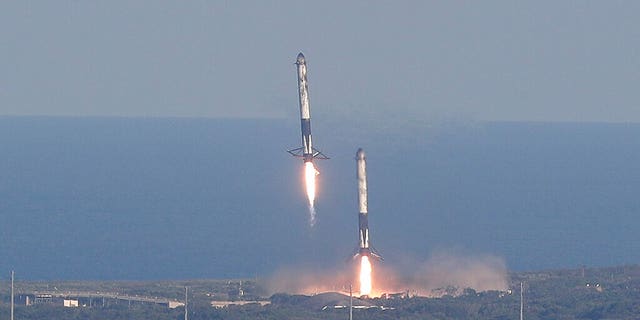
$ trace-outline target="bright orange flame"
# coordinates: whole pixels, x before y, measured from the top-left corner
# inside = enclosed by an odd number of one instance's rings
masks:
[[[372,288],[372,268],[368,256],[365,255],[361,257],[360,276],[360,295],[370,295]]]
[[[314,207],[316,188],[315,179],[318,172],[314,166],[312,162],[305,162],[305,181],[307,194],[309,203],[310,217],[310,224],[313,226],[315,222],[315,211]]]
[[[306,162],[305,165],[305,178],[307,195],[308,197],[310,206],[313,206],[315,199],[315,177],[317,173],[317,172],[312,162]]]

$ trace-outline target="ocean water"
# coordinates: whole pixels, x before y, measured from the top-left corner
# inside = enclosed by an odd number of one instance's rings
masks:
[[[502,257],[511,270],[527,270],[632,264],[640,260],[637,236],[640,225],[640,124],[517,123],[429,124],[379,128],[353,127],[344,121],[314,123],[314,144],[332,159],[318,162],[317,224],[310,228],[302,178],[302,161],[290,157],[285,151],[300,144],[298,120],[262,120],[127,118],[0,117],[0,272],[15,269],[20,277],[30,279],[167,279],[244,277],[263,276],[288,265],[308,265],[327,269],[344,262],[356,246],[357,215],[355,151],[362,146],[367,153],[370,223],[373,244],[389,263],[405,259],[426,260],[433,252],[450,250],[470,255],[491,255]]]

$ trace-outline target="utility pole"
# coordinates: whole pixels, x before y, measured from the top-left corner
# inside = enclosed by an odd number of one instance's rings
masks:
[[[11,292],[10,315],[10,319],[13,320],[14,320],[14,272],[12,269],[11,274]]]
[[[185,286],[185,309],[184,320],[188,320],[188,286]]]
[[[352,320],[353,314],[353,300],[352,289],[352,285],[351,282],[349,286],[350,290],[349,291],[350,295],[350,299],[349,316],[349,320]]]
[[[523,282],[521,282],[520,285],[520,316],[520,320],[523,320],[523,308],[524,304],[523,299],[524,295],[523,294]]]

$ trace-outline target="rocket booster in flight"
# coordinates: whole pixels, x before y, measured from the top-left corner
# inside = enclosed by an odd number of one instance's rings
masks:
[[[303,162],[311,162],[314,158],[321,159],[330,159],[313,147],[312,142],[310,115],[309,92],[307,78],[307,70],[305,56],[300,52],[295,63],[297,67],[299,101],[301,121],[302,147],[296,149],[288,150],[288,152],[294,156],[303,158]]]
[[[379,260],[383,260],[382,258],[371,245],[368,223],[368,211],[366,166],[366,160],[365,153],[360,147],[356,154],[358,188],[358,195],[359,213],[358,217],[359,225],[358,231],[359,239],[357,252],[354,254],[354,258],[361,256],[371,256]]]

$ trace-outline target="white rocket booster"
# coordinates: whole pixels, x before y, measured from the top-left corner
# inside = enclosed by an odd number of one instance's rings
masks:
[[[303,158],[304,162],[311,162],[314,158],[321,159],[330,159],[317,149],[313,148],[312,141],[310,115],[309,90],[308,88],[306,60],[303,54],[299,53],[296,60],[298,84],[299,100],[301,123],[302,143],[302,147],[290,150],[287,151],[294,156]]]
[[[361,256],[371,256],[379,260],[383,259],[370,244],[370,237],[368,223],[368,200],[366,166],[366,161],[365,152],[361,148],[357,150],[356,157],[357,170],[358,190],[358,196],[359,212],[358,216],[359,226],[358,230],[359,238],[359,243],[357,252],[354,256],[354,258]]]

